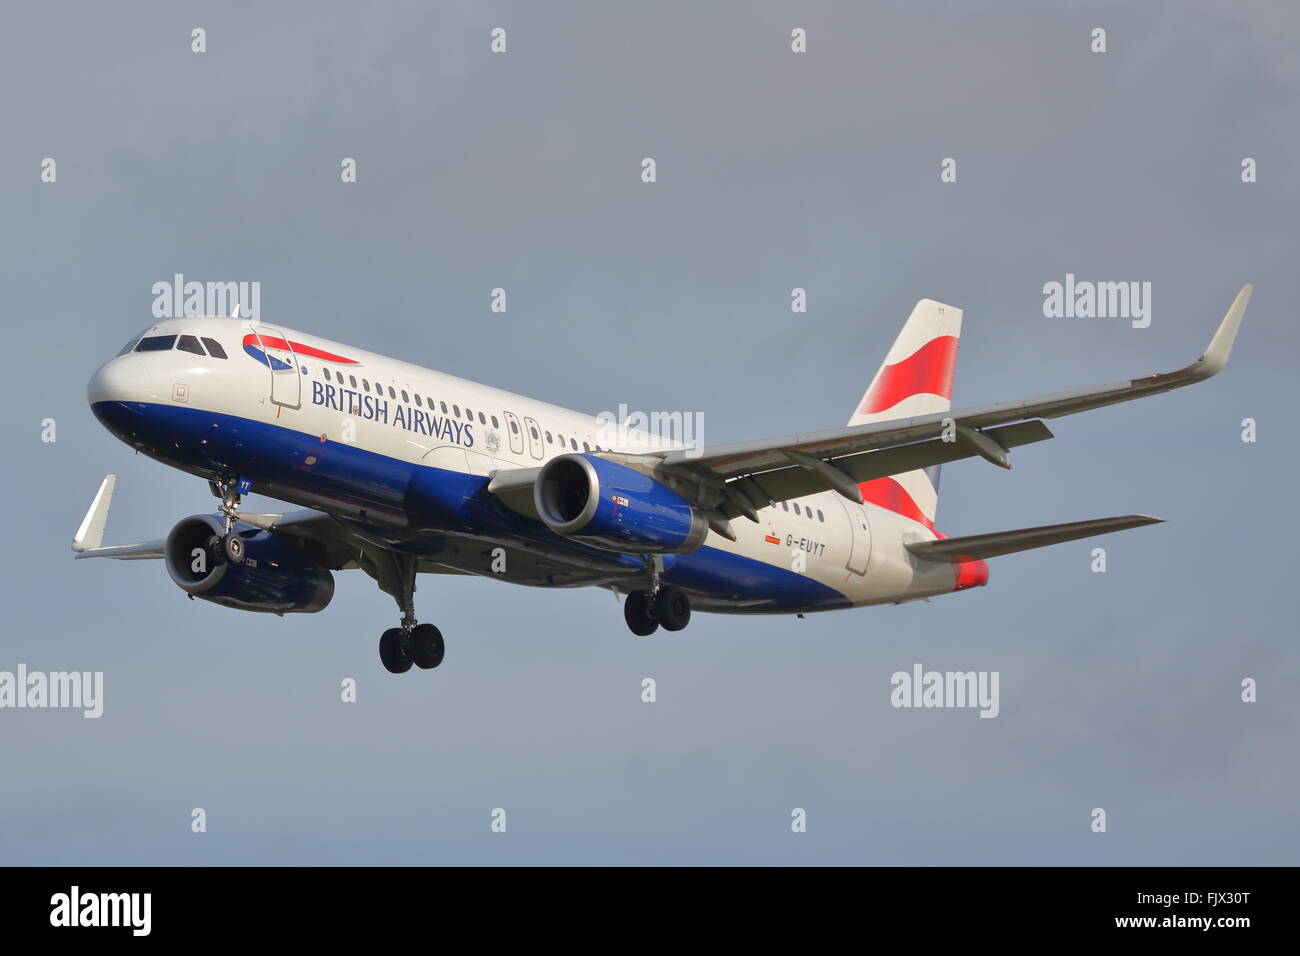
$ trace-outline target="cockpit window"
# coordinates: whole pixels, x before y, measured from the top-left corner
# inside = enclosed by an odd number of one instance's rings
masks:
[[[118,357],[128,354],[135,348],[141,337],[140,334],[132,337],[124,347],[117,353]]]
[[[135,352],[163,351],[171,350],[176,340],[177,336],[173,335],[162,335],[158,336],[148,336],[141,339],[135,348]]]
[[[190,335],[181,335],[177,345],[177,349],[199,355],[204,356],[206,355],[196,336]]]
[[[212,357],[220,359],[226,359],[227,355],[222,346],[215,339],[208,337],[202,337],[203,344],[207,347],[208,352]]]

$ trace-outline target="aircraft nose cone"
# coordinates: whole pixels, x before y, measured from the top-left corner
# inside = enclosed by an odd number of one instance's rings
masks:
[[[87,387],[87,397],[89,404],[93,406],[103,402],[116,402],[148,399],[150,380],[148,369],[142,362],[130,357],[121,357],[111,360],[99,368],[91,378]]]

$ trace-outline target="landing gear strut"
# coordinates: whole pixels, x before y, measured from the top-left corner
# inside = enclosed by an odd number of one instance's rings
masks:
[[[401,626],[384,631],[378,646],[381,662],[390,673],[405,673],[414,665],[422,669],[436,668],[442,663],[445,652],[445,644],[440,631],[432,624],[417,624],[414,613],[413,598],[418,561],[414,556],[386,551],[384,563],[379,570],[379,583],[381,588],[394,597],[402,614]]]
[[[650,636],[661,626],[667,631],[679,631],[686,627],[690,619],[691,609],[688,595],[679,587],[661,583],[662,558],[656,555],[644,557],[651,580],[650,589],[630,591],[624,602],[625,621],[632,633],[638,636]]]
[[[251,490],[251,481],[243,478],[224,478],[210,482],[214,494],[223,499],[218,512],[223,516],[225,525],[224,533],[220,536],[213,535],[206,543],[210,558],[216,563],[226,563],[239,564],[243,562],[245,554],[245,542],[233,528],[238,515],[242,494]]]

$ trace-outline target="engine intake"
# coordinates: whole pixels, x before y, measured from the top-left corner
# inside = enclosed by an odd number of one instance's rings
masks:
[[[237,609],[280,614],[295,612],[310,613],[320,611],[328,605],[334,593],[333,577],[328,569],[304,557],[287,539],[237,521],[234,530],[245,540],[245,558],[237,565],[220,559],[217,549],[210,546],[211,540],[224,533],[224,519],[215,515],[197,515],[183,519],[175,525],[167,537],[164,550],[164,563],[172,581],[192,596]]]
[[[708,534],[708,523],[702,513],[664,483],[624,465],[586,454],[562,454],[542,467],[534,486],[534,505],[544,523],[552,530],[600,548],[632,553],[686,553],[697,550]]]

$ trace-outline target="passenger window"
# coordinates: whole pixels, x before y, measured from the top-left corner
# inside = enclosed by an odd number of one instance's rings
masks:
[[[548,444],[553,444],[553,438],[552,434],[548,430],[545,434],[546,440]]]
[[[583,446],[584,452],[590,453],[591,450],[590,447],[586,441],[583,441]]]
[[[444,400],[441,404],[441,410],[443,414],[447,414],[448,410],[447,404]]]
[[[577,444],[575,439],[571,438],[570,440],[570,444],[573,451],[577,451]]]
[[[357,386],[357,382],[355,377],[350,375],[349,377],[350,387],[355,389]]]
[[[513,434],[518,434],[519,430],[517,425],[513,420],[510,423],[511,430]]]
[[[362,378],[362,384],[363,390],[370,392],[370,386],[368,380]]]
[[[535,440],[539,440],[539,434],[537,428],[530,426],[530,431],[531,437]]]
[[[396,394],[394,388],[390,385],[388,388],[389,398],[396,400]],[[405,392],[401,393],[405,396]]]
[[[416,393],[414,395],[415,403],[417,406],[422,408],[423,406],[420,394]]]
[[[817,515],[819,522],[824,522],[824,515],[821,509],[817,509]]]
[[[465,418],[472,422],[473,420],[473,413],[470,409],[466,408],[465,411]]]
[[[480,411],[478,414],[478,420],[480,425],[486,425],[486,420],[484,414]]]
[[[164,351],[172,349],[177,337],[174,335],[163,335],[161,336],[149,336],[141,339],[134,350],[137,352]]]
[[[796,502],[794,502],[792,507],[795,515],[801,515],[800,505]]]
[[[784,511],[789,511],[788,503],[786,501],[782,501],[781,506]]]
[[[222,346],[215,339],[208,337],[202,337],[202,342],[205,345],[210,356],[219,359],[226,359],[227,355]]]
[[[455,416],[460,417],[460,411],[459,406],[453,404],[452,408]]]
[[[199,342],[197,337],[193,335],[182,335],[179,339],[176,349],[207,357],[206,354]]]
[[[323,374],[326,381],[328,382],[332,380],[330,370],[327,368],[323,368]]]
[[[496,416],[491,416],[491,420],[493,428],[499,428],[498,420]]]

